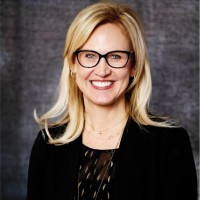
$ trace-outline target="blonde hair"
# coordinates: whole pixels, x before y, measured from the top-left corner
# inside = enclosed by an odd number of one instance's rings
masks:
[[[77,85],[73,76],[75,61],[74,51],[82,47],[96,27],[102,24],[109,23],[114,23],[119,25],[127,34],[135,54],[135,62],[133,63],[136,70],[134,78],[127,89],[126,94],[126,102],[129,116],[140,125],[167,126],[171,127],[167,120],[158,121],[154,120],[152,115],[149,114],[149,105],[152,89],[151,73],[148,55],[144,37],[143,29],[140,21],[136,13],[129,7],[118,3],[106,2],[100,2],[89,6],[84,9],[75,17],[68,30],[64,52],[64,64],[59,86],[59,91],[57,100],[50,110],[48,111],[40,117],[37,116],[36,111],[34,113],[35,118],[41,127],[43,126],[49,138],[49,143],[56,144],[63,144],[68,143],[76,139],[82,132],[84,125],[84,107],[82,94]],[[66,129],[64,131],[61,136],[56,138],[52,137],[49,131],[49,127],[62,125],[67,123]]]

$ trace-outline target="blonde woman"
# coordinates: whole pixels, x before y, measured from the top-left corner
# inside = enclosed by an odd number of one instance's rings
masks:
[[[168,120],[151,114],[148,106],[151,93],[151,74],[147,51],[141,24],[135,12],[127,6],[108,2],[100,2],[85,8],[76,16],[68,30],[64,52],[64,65],[60,81],[58,97],[53,107],[40,117],[35,110],[35,118],[41,129],[34,143],[30,157],[27,194],[27,200],[103,200],[129,200],[133,199],[142,200],[196,200],[197,194],[196,172],[189,138],[186,130],[173,124]]]

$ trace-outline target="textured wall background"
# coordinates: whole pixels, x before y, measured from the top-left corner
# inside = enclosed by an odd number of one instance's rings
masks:
[[[1,200],[25,200],[28,163],[31,148],[34,140],[38,132],[38,128],[33,119],[33,108],[45,105],[49,105],[54,95],[54,91],[59,80],[63,62],[62,56],[64,45],[66,31],[72,19],[80,9],[96,1],[88,0],[81,1],[53,0],[1,0],[1,52],[0,56],[1,72],[1,188]],[[199,128],[199,30],[199,7],[198,0],[130,0],[120,2],[126,2],[135,9],[143,21],[152,66],[154,90],[153,91],[152,104],[153,110],[160,114],[168,114],[177,118],[183,126],[187,129],[190,136],[196,164],[198,170],[199,164],[198,160]]]

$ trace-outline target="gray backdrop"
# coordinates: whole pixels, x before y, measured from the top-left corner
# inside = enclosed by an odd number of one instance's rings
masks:
[[[39,129],[33,118],[33,108],[51,104],[54,92],[58,83],[63,63],[62,55],[64,46],[66,31],[72,19],[80,9],[96,1],[88,0],[81,1],[79,0],[70,1],[64,0],[1,0],[1,54],[0,58],[1,70],[1,186],[1,200],[25,200],[27,177],[28,162],[31,148]],[[198,67],[199,63],[199,7],[198,0],[129,0],[120,2],[125,2],[134,8],[142,19],[146,35],[152,68],[153,78],[153,87],[152,106],[153,110],[160,114],[165,114],[173,116],[178,119],[183,126],[187,129],[190,136],[196,164],[198,171],[199,111],[199,71]]]

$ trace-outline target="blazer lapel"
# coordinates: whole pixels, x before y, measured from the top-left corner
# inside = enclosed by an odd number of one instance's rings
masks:
[[[124,199],[122,200],[130,199],[130,194],[134,194],[133,196],[138,200],[142,199],[143,191],[142,193],[143,187],[143,182],[145,174],[145,169],[148,163],[149,154],[148,150],[149,148],[149,144],[147,138],[145,138],[145,134],[143,134],[143,130],[133,121],[129,120],[125,128],[121,142],[117,157],[116,174],[117,181],[115,187],[115,191],[117,191],[115,198],[118,199]]]
[[[76,188],[78,172],[79,159],[81,143],[81,137],[78,138],[78,139],[69,144],[64,145],[56,147],[55,148],[54,156],[53,161],[54,174],[56,174],[56,175],[53,180],[54,180],[54,192],[52,192],[56,194],[56,199],[63,199],[61,200],[68,199],[72,199],[73,197],[74,192],[74,188]]]

